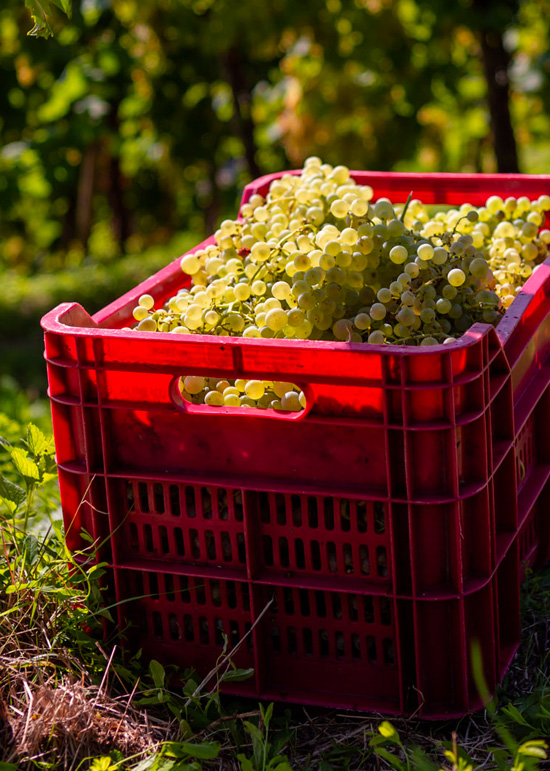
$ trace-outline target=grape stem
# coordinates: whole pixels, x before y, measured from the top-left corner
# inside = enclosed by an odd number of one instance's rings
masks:
[[[409,194],[404,206],[403,210],[399,219],[400,219],[401,222],[404,222],[404,219],[413,195],[413,191],[412,190]]]

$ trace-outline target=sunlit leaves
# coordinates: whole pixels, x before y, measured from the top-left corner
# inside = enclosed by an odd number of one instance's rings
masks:
[[[58,120],[67,114],[68,110],[75,101],[85,95],[89,89],[89,85],[84,75],[81,62],[74,61],[69,63],[60,77],[51,90],[51,96],[37,111],[37,117],[41,122],[48,123]]]
[[[72,0],[25,0],[25,5],[30,11],[34,25],[28,33],[29,36],[47,38],[53,35],[53,31],[50,23],[52,14],[52,5],[56,6],[64,12],[67,16],[71,17]]]
[[[32,35],[56,34],[47,44],[24,38],[29,17],[23,13],[23,0],[6,0],[0,12],[0,144],[3,148],[0,159],[0,265],[25,273],[83,262],[88,251],[105,262],[186,228],[212,232],[220,217],[234,215],[238,191],[257,167],[264,173],[299,164],[311,153],[354,168],[432,171],[492,171],[495,165],[488,117],[486,80],[479,56],[478,18],[466,0],[449,5],[448,0],[312,0],[259,3],[254,0],[183,0],[159,4],[151,0],[119,0],[74,4],[75,19],[67,20],[71,0],[25,0],[36,19]],[[546,138],[550,129],[550,78],[545,57],[549,25],[541,0],[509,0],[501,4],[509,19],[505,42],[515,59],[510,74],[513,91],[512,108],[524,171],[539,172],[549,159]],[[127,228],[114,224],[117,209],[128,211]],[[119,163],[120,175],[110,172]]]

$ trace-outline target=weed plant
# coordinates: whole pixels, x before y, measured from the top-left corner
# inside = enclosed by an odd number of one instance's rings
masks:
[[[0,771],[81,771],[200,771],[210,769],[242,771],[351,771],[357,769],[394,769],[398,771],[473,771],[480,769],[535,771],[548,767],[546,738],[550,732],[550,569],[528,578],[523,597],[523,642],[498,696],[485,710],[457,721],[423,723],[414,719],[389,721],[378,715],[342,714],[327,710],[256,703],[219,695],[223,680],[245,678],[252,673],[234,669],[227,649],[213,672],[200,682],[192,670],[178,673],[182,688],[171,688],[172,675],[158,661],[142,662],[139,653],[129,660],[121,655],[117,638],[110,636],[113,609],[103,595],[107,566],[98,561],[93,542],[87,550],[73,555],[66,549],[62,524],[52,516],[58,507],[52,439],[31,423],[22,441],[3,439],[0,448]],[[36,521],[49,521],[47,532],[36,535]]]

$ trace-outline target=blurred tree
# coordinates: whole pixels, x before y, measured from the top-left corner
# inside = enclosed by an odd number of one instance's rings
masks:
[[[52,4],[68,13],[70,0],[25,1],[45,12],[33,34],[57,33],[48,41],[27,38],[29,18],[21,0],[6,0],[0,10],[0,190],[0,264],[28,274],[88,260],[87,253],[107,263],[124,251],[164,242],[182,228],[211,232],[222,215],[235,213],[238,191],[247,180],[261,173],[300,165],[309,153],[357,168],[478,171],[533,169],[550,160],[548,149],[550,94],[548,0],[362,0],[272,0],[268,2],[217,0],[79,0],[71,20],[52,12]]]
[[[505,173],[514,173],[519,171],[516,143],[511,120],[509,101],[510,97],[509,80],[510,55],[504,44],[504,34],[513,21],[519,9],[519,2],[515,0],[473,0],[472,9],[476,15],[485,75],[487,83],[487,93],[498,171]]]

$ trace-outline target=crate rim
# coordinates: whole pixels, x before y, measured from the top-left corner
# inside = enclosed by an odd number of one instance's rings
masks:
[[[180,272],[179,258],[91,317],[78,303],[65,302],[58,305],[42,317],[41,326],[45,332],[61,334],[70,333],[78,337],[121,337],[131,340],[138,338],[145,341],[170,340],[174,345],[183,344],[188,345],[211,344],[242,347],[252,350],[256,348],[275,348],[288,347],[297,351],[305,350],[353,352],[357,354],[384,352],[401,356],[426,356],[446,350],[464,349],[476,344],[489,330],[494,329],[504,349],[519,328],[522,316],[550,274],[550,255],[529,278],[496,327],[486,323],[476,322],[462,335],[451,343],[443,343],[431,346],[410,346],[390,344],[382,345],[319,340],[261,339],[202,334],[198,335],[175,335],[171,333],[132,331],[104,326],[107,319],[112,317],[130,302],[136,302],[141,295],[153,290],[168,269],[171,273]],[[80,324],[70,323],[67,317],[76,312],[79,317]]]

